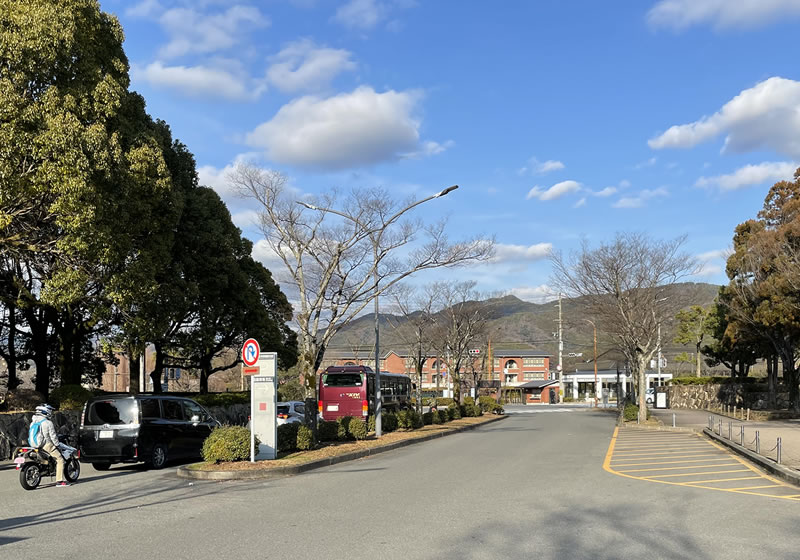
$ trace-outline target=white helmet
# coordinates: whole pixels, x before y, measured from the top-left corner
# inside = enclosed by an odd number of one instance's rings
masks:
[[[51,418],[54,408],[48,404],[43,404],[45,405],[40,405],[35,408],[35,412],[47,418]]]

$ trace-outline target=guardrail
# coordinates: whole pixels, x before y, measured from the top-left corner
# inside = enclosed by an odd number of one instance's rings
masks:
[[[781,437],[777,437],[776,445],[762,453],[761,446],[761,440],[759,431],[755,430],[754,439],[747,444],[745,440],[745,426],[742,422],[739,426],[738,443],[741,446],[781,465],[782,457],[782,441]],[[709,414],[709,431],[713,432],[730,441],[734,442],[733,435],[733,423],[728,421],[727,432],[727,437],[723,433],[723,422],[720,418],[715,427],[714,420],[714,414]],[[775,452],[775,460],[770,456],[771,452]]]

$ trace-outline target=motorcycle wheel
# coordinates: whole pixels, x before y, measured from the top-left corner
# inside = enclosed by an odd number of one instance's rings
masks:
[[[64,471],[64,476],[68,482],[73,483],[77,481],[80,475],[80,464],[75,458],[70,458],[66,463]]]
[[[22,487],[26,490],[33,490],[38,487],[41,481],[42,473],[40,464],[34,463],[28,463],[21,468],[20,475],[20,482]]]

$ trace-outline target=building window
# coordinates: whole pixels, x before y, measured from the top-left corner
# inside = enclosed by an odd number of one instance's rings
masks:
[[[505,369],[517,369],[518,367],[517,362],[514,360],[508,360],[505,365]]]
[[[506,383],[515,383],[517,380],[517,375],[515,374],[506,374]]]
[[[523,363],[524,367],[544,367],[545,363],[545,358],[524,358]]]
[[[524,375],[524,380],[528,381],[537,380],[544,380],[545,378],[545,373],[543,372],[525,372]]]
[[[496,368],[499,368],[500,366],[500,359],[498,358],[494,358],[494,362],[493,366]]]

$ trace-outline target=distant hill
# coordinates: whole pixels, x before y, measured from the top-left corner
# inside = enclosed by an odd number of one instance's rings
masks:
[[[558,311],[557,301],[539,304],[524,301],[512,295],[486,300],[491,304],[493,317],[488,327],[495,333],[491,342],[495,348],[533,348],[547,352],[555,359],[559,350],[556,339]],[[562,309],[565,370],[584,369],[592,367],[593,350],[591,325],[584,321],[583,307],[580,298],[563,298]],[[329,348],[338,349],[367,348],[374,344],[374,313],[358,318],[337,334]],[[704,283],[681,283],[669,287],[667,296],[682,303],[681,308],[697,305],[706,306],[712,304],[720,286]],[[381,348],[401,350],[401,342],[394,332],[403,322],[402,318],[389,314],[380,314]],[[662,351],[668,361],[668,371],[675,370],[674,356],[682,352],[693,353],[693,348],[673,343],[675,326],[672,320],[662,326]],[[602,332],[602,326],[598,324],[598,356],[606,351],[609,346]],[[604,361],[602,367],[613,367],[613,362]],[[582,353],[582,356],[568,356]]]

